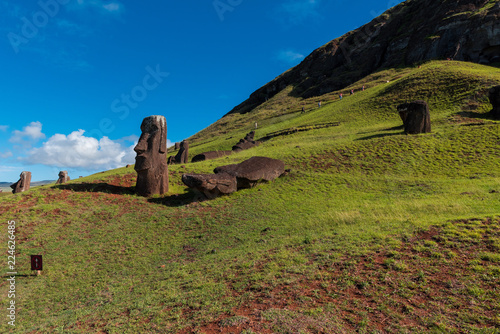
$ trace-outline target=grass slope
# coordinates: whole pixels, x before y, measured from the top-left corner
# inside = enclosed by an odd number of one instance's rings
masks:
[[[135,172],[126,168],[104,172],[60,186],[42,186],[27,193],[0,197],[1,221],[16,220],[17,312],[15,333],[246,333],[459,332],[494,333],[500,326],[498,285],[500,281],[500,123],[489,119],[486,113],[490,108],[485,93],[489,86],[500,84],[500,69],[460,62],[430,62],[419,68],[392,69],[376,73],[351,86],[357,93],[338,102],[337,92],[308,100],[296,100],[284,92],[246,115],[229,115],[191,138],[190,155],[216,149],[229,149],[258,122],[257,138],[288,128],[340,121],[342,125],[273,138],[255,148],[212,161],[170,167],[170,194],[147,199],[134,195]],[[210,201],[199,201],[199,196],[182,186],[181,175],[186,172],[210,172],[215,166],[241,161],[256,154],[283,159],[292,173],[273,182]],[[425,98],[431,105],[433,134],[404,136],[395,107],[398,103]],[[42,276],[30,276],[28,259],[30,254],[43,254],[45,269]],[[7,281],[0,283],[2,305],[7,305]],[[7,246],[7,228],[5,223],[0,243]],[[1,332],[12,330],[5,321],[0,323]],[[308,112],[299,112],[304,104]]]

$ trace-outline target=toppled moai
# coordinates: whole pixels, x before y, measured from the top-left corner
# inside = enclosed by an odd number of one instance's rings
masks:
[[[431,132],[431,128],[430,113],[428,105],[425,101],[418,100],[413,102],[399,105],[397,109],[402,120],[404,125],[404,129],[405,133],[410,134],[414,134],[427,133]]]
[[[149,197],[155,195],[161,195],[167,193],[169,188],[168,181],[168,167],[166,158],[167,148],[167,126],[165,116],[154,115],[145,118],[141,125],[142,134],[134,150],[137,154],[136,159],[135,169],[138,173],[136,187],[136,191],[139,195]]]
[[[32,176],[31,172],[25,171],[23,171],[20,175],[20,179],[15,183],[9,186],[13,189],[12,192],[14,194],[24,192],[29,190],[30,188],[31,180],[31,176]]]
[[[235,145],[232,148],[233,151],[237,152],[251,148],[259,144],[254,140],[255,132],[256,131],[252,131],[246,135],[244,139],[242,139]]]
[[[68,176],[68,172],[66,171],[60,171],[58,175],[59,177],[57,181],[56,180],[56,184],[63,184],[69,181],[70,181],[70,177]]]
[[[191,162],[197,162],[215,159],[221,157],[226,156],[232,154],[232,151],[211,151],[209,152],[205,152],[197,155],[192,158]]]
[[[182,179],[183,183],[191,188],[196,189],[204,194],[207,198],[211,199],[224,194],[229,194],[241,189],[252,187],[261,182],[270,182],[285,173],[285,166],[283,162],[279,160],[265,157],[253,157],[238,164],[229,165],[218,167],[214,169],[214,174],[183,174]]]

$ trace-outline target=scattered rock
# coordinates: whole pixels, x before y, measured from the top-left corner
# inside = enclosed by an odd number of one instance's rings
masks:
[[[131,166],[128,164],[124,167],[129,168]]]
[[[197,162],[209,160],[214,159],[232,154],[232,151],[212,151],[203,153],[197,155],[192,158],[191,162]]]
[[[56,180],[56,184],[63,184],[69,181],[70,181],[70,177],[68,176],[68,172],[66,171],[60,171],[58,175],[59,177],[57,181]]]
[[[429,107],[425,101],[419,101],[421,100],[410,103],[400,104],[397,108],[404,125],[405,133],[410,134],[414,134],[427,133],[431,132],[431,127]]]
[[[494,86],[496,87],[492,87],[489,91],[489,99],[492,105],[493,105],[493,110],[492,108],[491,113],[495,119],[500,119],[500,86]]]
[[[10,186],[13,189],[12,192],[14,194],[27,191],[30,189],[31,177],[32,176],[31,172],[25,171],[23,171],[20,175],[20,179],[15,183]]]
[[[165,116],[158,116],[156,115],[147,117],[142,121],[141,128],[142,133],[138,143],[134,149],[137,154],[135,168],[138,174],[136,186],[136,191],[139,195],[148,197],[154,195],[161,195],[168,192],[168,167],[166,158],[167,148],[167,128]]]

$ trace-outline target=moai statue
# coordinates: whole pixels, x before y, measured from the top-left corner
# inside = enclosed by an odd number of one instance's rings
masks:
[[[141,127],[142,134],[134,150],[137,154],[135,168],[138,174],[136,186],[136,191],[139,195],[147,197],[158,194],[162,195],[168,192],[168,167],[166,158],[167,148],[167,128],[165,116],[155,116],[146,117],[142,122]]]
[[[189,147],[189,144],[187,140],[183,140],[180,144],[180,148],[179,151],[175,157],[175,162],[177,163],[184,164],[189,162],[188,159],[188,155],[189,155],[188,151]]]
[[[176,150],[179,150],[180,148],[180,143],[178,142],[176,142],[174,146],[175,151]]]
[[[430,114],[428,104],[424,101],[419,100],[411,103],[407,103],[399,105],[397,109],[402,120],[404,125],[405,133],[410,134],[414,134],[427,133],[431,132],[431,127]]]
[[[31,177],[31,172],[23,171],[20,175],[20,179],[15,183],[10,186],[13,189],[12,192],[14,194],[22,192],[27,191],[30,189]]]
[[[496,87],[492,87],[489,91],[489,99],[493,107],[491,111],[492,116],[496,119],[500,119],[500,86],[494,86]]]
[[[68,172],[66,171],[60,171],[58,175],[59,177],[59,178],[56,182],[56,184],[63,184],[69,181],[70,181],[70,177],[68,176]]]

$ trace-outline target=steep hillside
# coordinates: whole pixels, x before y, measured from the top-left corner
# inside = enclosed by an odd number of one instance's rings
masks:
[[[432,59],[450,59],[486,64],[500,63],[500,27],[498,23],[500,15],[500,0],[408,0],[389,10],[369,23],[330,42],[316,50],[297,66],[281,75],[253,93],[248,99],[228,113],[247,113],[290,86],[293,88],[286,93],[298,97],[312,97],[343,89],[364,77],[380,69],[414,65]]]
[[[342,90],[336,91],[316,97],[308,98],[293,97],[288,94],[294,87],[288,87],[275,96],[246,114],[229,114],[190,138],[191,150],[194,154],[212,150],[228,150],[258,123],[256,139],[264,137],[269,133],[289,128],[339,121],[342,125],[334,131],[354,131],[365,126],[376,117],[379,122],[397,124],[400,119],[395,107],[399,104],[421,99],[429,102],[433,121],[437,123],[453,123],[464,117],[483,117],[491,108],[487,95],[489,87],[500,84],[499,68],[457,61],[432,61],[419,66],[384,70],[376,72],[356,82]],[[353,96],[348,95],[351,89],[357,91]],[[338,95],[344,93],[344,98],[340,101]],[[322,101],[322,108],[318,108],[318,101]],[[302,106],[307,112],[302,113]],[[365,85],[365,91],[361,90]]]

